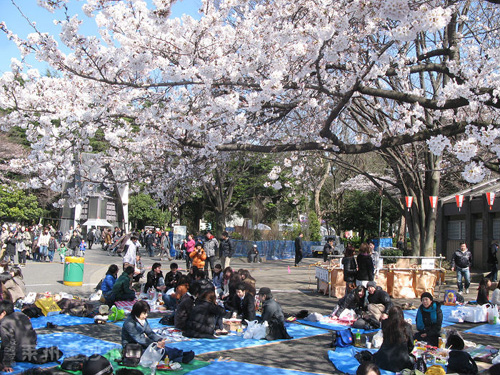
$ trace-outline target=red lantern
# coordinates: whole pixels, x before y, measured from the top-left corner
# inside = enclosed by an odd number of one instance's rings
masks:
[[[413,200],[413,196],[406,196],[405,198],[407,209],[408,207],[408,211],[409,211],[412,205]]]
[[[464,196],[462,195],[457,195],[455,196],[456,202],[456,204],[459,210],[460,211],[463,204]]]
[[[429,197],[431,206],[433,211],[434,213],[434,211],[437,206],[438,200],[438,196],[431,196]]]
[[[490,211],[491,210],[494,203],[495,195],[495,193],[488,192],[487,194],[486,192],[487,202],[489,206]]]

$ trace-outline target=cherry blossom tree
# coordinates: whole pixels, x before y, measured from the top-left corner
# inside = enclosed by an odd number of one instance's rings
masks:
[[[99,153],[98,163],[112,167],[114,180],[152,184],[149,166],[160,163],[162,182],[151,185],[151,189],[166,200],[181,176],[188,176],[194,165],[202,165],[233,151],[272,153],[314,150],[334,154],[384,153],[395,159],[418,143],[426,144],[426,165],[412,172],[424,171],[426,184],[408,186],[417,196],[418,209],[425,211],[425,197],[439,192],[441,160],[444,155],[463,164],[463,178],[473,183],[482,180],[500,155],[498,117],[500,48],[499,7],[489,2],[458,0],[371,0],[219,1],[203,0],[200,21],[186,15],[181,19],[168,19],[172,0],[153,0],[151,8],[142,0],[88,0],[82,7],[86,15],[94,18],[99,30],[99,36],[84,36],[78,31],[82,20],[68,13],[61,21],[60,46],[54,37],[36,29],[23,41],[8,30],[8,24],[0,26],[25,54],[32,53],[60,72],[60,76],[46,77],[14,60],[11,72],[1,76],[0,108],[10,111],[3,119],[3,127],[19,126],[26,129],[33,150],[28,165],[36,175],[31,186],[47,186],[59,192],[78,169],[88,181],[102,181],[107,175],[81,163],[80,153],[93,151],[90,140],[101,130],[110,146]],[[64,0],[39,0],[49,11],[66,6]],[[432,215],[425,220],[411,212],[416,226],[421,227]],[[417,246],[427,252],[429,235]],[[295,167],[301,169],[300,159]]]

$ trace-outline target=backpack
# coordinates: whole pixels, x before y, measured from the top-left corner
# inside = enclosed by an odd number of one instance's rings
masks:
[[[134,343],[129,343],[124,346],[121,360],[117,361],[120,365],[128,367],[134,367],[138,366],[142,355],[142,345]]]
[[[65,358],[61,365],[61,369],[65,370],[74,371],[81,371],[83,367],[83,363],[87,360],[87,356],[82,354],[78,354],[78,355]]]
[[[36,351],[29,362],[36,364],[43,364],[58,361],[62,357],[63,353],[59,350],[57,346],[47,347],[37,348]]]
[[[332,334],[332,338],[331,347],[346,347],[352,345],[354,341],[353,336],[351,329],[347,329],[345,330],[338,330],[333,332]]]

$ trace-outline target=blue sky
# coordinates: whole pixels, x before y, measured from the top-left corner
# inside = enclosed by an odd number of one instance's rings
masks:
[[[40,31],[44,32],[48,32],[56,36],[59,32],[59,27],[53,24],[53,19],[62,19],[61,12],[51,13],[37,5],[37,0],[17,0],[21,10],[31,21],[35,21]],[[8,28],[22,38],[34,31],[18,10],[13,4],[11,0],[0,0],[0,13],[1,21],[5,22]],[[12,57],[21,59],[20,53],[14,43],[8,40],[5,34],[0,31],[0,75],[7,71],[10,71],[10,62]],[[201,0],[184,0],[175,2],[172,12],[172,17],[179,17],[183,14],[188,14],[196,18],[199,18],[198,10],[201,6]],[[70,10],[70,14],[78,14],[84,21],[82,33],[88,35],[95,34],[96,30],[94,20],[85,17],[81,8],[85,1],[80,1],[70,0],[68,6]],[[47,70],[47,65],[37,61],[31,56],[27,61],[32,65],[43,73]]]

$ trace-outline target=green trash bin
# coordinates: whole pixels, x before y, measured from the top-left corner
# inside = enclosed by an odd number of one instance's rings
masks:
[[[82,286],[83,282],[84,262],[84,257],[65,257],[65,264],[64,269],[63,284],[69,286]]]

